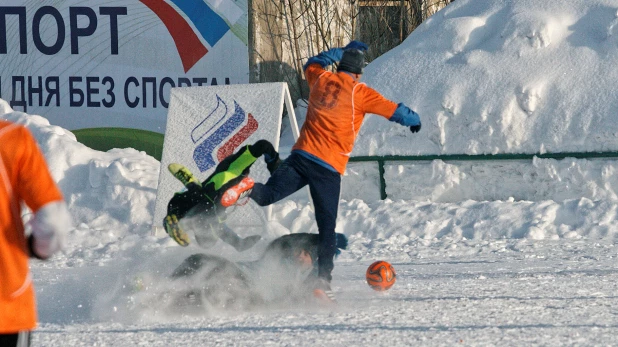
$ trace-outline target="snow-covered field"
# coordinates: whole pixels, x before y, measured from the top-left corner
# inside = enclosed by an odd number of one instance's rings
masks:
[[[376,164],[353,163],[346,173],[337,231],[347,234],[351,245],[336,261],[333,284],[339,303],[335,308],[303,304],[274,305],[256,310],[169,312],[144,292],[174,289],[167,278],[186,256],[203,251],[193,245],[182,249],[169,238],[152,235],[152,222],[160,162],[131,148],[99,152],[81,145],[69,131],[50,124],[45,118],[14,111],[0,99],[0,118],[25,124],[33,131],[67,200],[75,223],[65,250],[47,262],[31,262],[37,293],[40,324],[32,339],[35,346],[179,346],[224,345],[247,346],[275,345],[294,346],[613,345],[618,344],[617,248],[618,162],[607,159],[536,159],[532,161],[391,163],[386,166],[387,200],[379,200]],[[366,120],[354,155],[472,154],[618,151],[618,100],[616,59],[618,55],[618,3],[614,0],[532,1],[458,0],[433,16],[398,47],[367,66],[365,81],[392,99],[404,102],[420,113],[424,127],[418,135],[376,116]],[[255,260],[270,239],[288,233],[317,231],[305,190],[275,205],[274,221],[265,227],[264,238],[254,249],[240,254],[224,244],[215,253],[236,260]],[[378,258],[391,262],[398,273],[397,284],[384,294],[372,291],[363,280],[366,267]],[[289,131],[282,139],[283,152],[291,146]]]
[[[334,288],[338,293],[339,305],[333,309],[302,307],[230,314],[223,313],[181,318],[144,318],[138,321],[121,323],[110,320],[103,321],[79,316],[74,320],[66,315],[67,307],[59,318],[58,313],[43,311],[42,323],[35,336],[35,344],[45,346],[64,345],[87,346],[249,346],[417,346],[513,346],[616,345],[618,325],[617,311],[618,299],[614,289],[618,274],[615,258],[617,248],[612,242],[584,240],[555,241],[549,242],[496,240],[463,247],[468,254],[453,255],[447,252],[424,247],[414,260],[393,263],[398,272],[398,282],[388,293],[380,294],[368,289],[363,275],[371,255],[364,260],[339,261],[336,266]],[[73,270],[51,271],[57,281],[65,280]],[[81,277],[71,280],[71,285],[89,286],[89,280]],[[86,309],[73,302],[72,312]],[[40,288],[50,287],[47,280],[37,283]],[[34,273],[40,278],[46,278],[46,272],[41,270]]]

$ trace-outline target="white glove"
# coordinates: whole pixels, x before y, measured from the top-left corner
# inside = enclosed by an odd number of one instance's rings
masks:
[[[72,222],[66,205],[64,201],[55,201],[47,204],[39,209],[35,214],[33,218],[29,223],[32,233],[29,239],[29,244],[32,255],[40,259],[46,259],[61,249],[64,245],[67,232],[72,228]]]

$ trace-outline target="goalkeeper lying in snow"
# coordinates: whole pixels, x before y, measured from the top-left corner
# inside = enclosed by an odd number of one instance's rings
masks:
[[[295,233],[282,236],[272,241],[258,260],[251,262],[233,262],[222,257],[201,253],[191,255],[178,267],[174,271],[171,277],[174,282],[178,281],[186,289],[175,295],[171,305],[175,309],[189,308],[194,309],[248,309],[258,307],[292,304],[314,301],[317,296],[320,302],[331,302],[316,295],[305,282],[313,278],[312,272],[317,272],[318,234],[304,233]],[[336,234],[338,253],[347,247],[347,238],[342,234]]]
[[[274,171],[280,163],[279,155],[275,150],[271,143],[265,140],[259,140],[255,144],[245,146],[219,163],[212,174],[201,183],[193,176],[189,170],[180,164],[173,163],[168,166],[171,173],[184,184],[186,190],[175,194],[168,204],[167,211],[163,224],[169,236],[182,246],[187,246],[190,242],[189,236],[181,225],[180,220],[186,218],[194,226],[196,242],[204,247],[211,247],[219,239],[231,245],[239,251],[245,250],[251,247],[261,238],[258,234],[243,239],[225,225],[224,214],[225,209],[235,204],[250,192],[254,184],[253,180],[248,176],[250,168],[257,159],[263,155],[270,174]]]

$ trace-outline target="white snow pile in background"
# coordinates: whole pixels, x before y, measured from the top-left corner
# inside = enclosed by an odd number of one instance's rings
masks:
[[[614,84],[618,77],[618,15],[615,0],[546,1],[526,0],[508,1],[476,0],[455,2],[428,19],[399,46],[375,60],[366,69],[364,80],[388,97],[405,103],[421,115],[423,130],[413,137],[402,127],[373,117],[364,125],[354,155],[383,154],[478,154],[610,151],[618,149],[618,124],[615,120],[618,103],[618,91]]]

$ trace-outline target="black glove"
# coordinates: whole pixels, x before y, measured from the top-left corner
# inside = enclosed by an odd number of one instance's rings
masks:
[[[414,126],[410,126],[410,130],[412,133],[416,133],[420,131],[421,129],[421,123],[417,124],[419,125]]]

